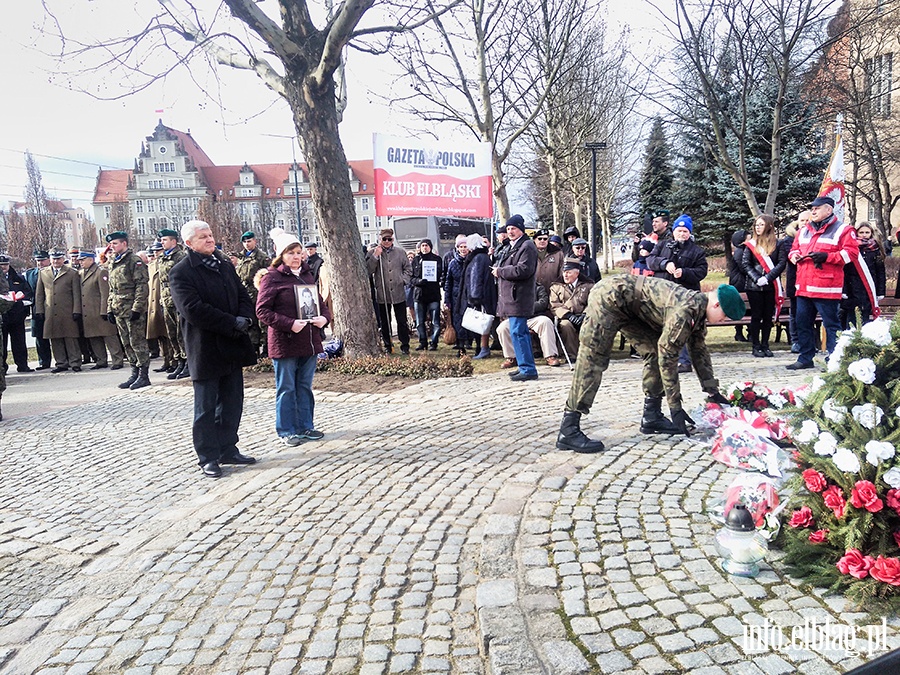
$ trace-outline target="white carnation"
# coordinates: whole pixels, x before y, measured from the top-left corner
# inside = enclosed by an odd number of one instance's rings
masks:
[[[805,420],[802,424],[799,432],[794,435],[795,440],[802,443],[808,443],[819,437],[820,431],[815,422],[811,420]]]
[[[880,424],[884,414],[880,407],[868,402],[867,404],[852,407],[852,416],[858,423],[867,429],[871,429]]]
[[[885,472],[882,477],[883,481],[894,489],[900,489],[900,468],[894,467]]]
[[[756,385],[751,389],[756,395],[758,397],[766,397],[771,394],[771,390],[763,385]]]
[[[825,456],[834,454],[837,447],[837,441],[833,435],[827,432],[821,434],[819,440],[814,445],[814,452],[819,455]]]
[[[876,372],[876,367],[874,361],[868,358],[864,358],[856,361],[848,365],[847,371],[850,376],[868,385],[872,384],[875,380]]]
[[[891,321],[884,318],[879,318],[863,326],[860,332],[863,338],[870,340],[880,347],[888,346],[892,340],[890,332]]]
[[[776,409],[780,410],[786,405],[788,401],[785,397],[778,393],[770,395],[769,400],[770,404]]]
[[[818,391],[821,387],[825,385],[825,380],[818,375],[813,377],[810,387],[810,391],[814,393],[814,392]]]
[[[858,473],[861,469],[859,459],[854,452],[844,447],[836,448],[832,458],[838,469],[846,473]]]
[[[896,452],[894,447],[890,442],[871,440],[865,444],[866,456],[866,461],[870,464],[877,467],[882,461],[886,461],[894,457]]]
[[[847,413],[847,407],[837,404],[834,398],[829,398],[824,401],[822,405],[822,411],[827,420],[828,419],[839,424]]]

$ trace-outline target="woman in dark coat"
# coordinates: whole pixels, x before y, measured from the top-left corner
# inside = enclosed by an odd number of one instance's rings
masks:
[[[785,236],[778,243],[780,251],[779,255],[784,257],[786,261],[785,272],[785,293],[790,303],[789,314],[789,332],[792,353],[799,353],[799,345],[797,338],[795,326],[796,308],[796,275],[797,271],[796,264],[792,263],[789,256],[801,221],[794,221],[785,228]]]
[[[844,294],[846,298],[842,299],[839,311],[839,319],[844,330],[851,324],[856,325],[856,309],[859,308],[863,324],[872,320],[872,305],[866,287],[854,264],[850,263],[844,267]],[[861,222],[856,226],[860,258],[865,262],[874,283],[876,297],[881,298],[885,296],[886,282],[884,251],[869,222]]]
[[[754,220],[754,236],[747,242],[741,261],[741,268],[746,276],[746,290],[750,307],[751,321],[749,331],[755,357],[770,357],[774,355],[769,348],[769,342],[776,306],[776,293],[774,285],[784,270],[787,260],[783,255],[783,249],[777,245],[774,227],[774,217],[763,213]],[[767,258],[766,265],[762,264]]]
[[[319,314],[308,319],[299,319],[298,303],[295,289],[299,286],[317,287],[315,277],[307,264],[307,251],[296,238],[282,231],[273,230],[270,234],[276,249],[276,256],[267,272],[260,278],[256,312],[260,322],[267,326],[268,352],[274,364],[276,385],[276,432],[286,445],[295,446],[307,440],[320,440],[324,435],[314,427],[314,400],[312,385],[318,354],[322,352],[321,329],[331,321],[331,314],[318,291]]]
[[[486,244],[480,234],[472,234],[467,239],[468,256],[466,256],[463,272],[463,283],[457,307],[461,316],[467,308],[473,308],[492,315],[496,315],[497,305],[497,290],[491,268],[491,261]],[[491,332],[489,327],[486,333],[480,336],[480,350],[473,358],[482,359],[490,356],[489,342]]]
[[[456,333],[456,348],[459,356],[466,354],[466,345],[469,341],[468,332],[462,326],[462,317],[465,307],[459,312],[459,300],[462,293],[464,265],[468,250],[466,240],[461,234],[457,241],[455,249],[449,257],[444,283],[444,305],[450,310],[451,322]]]
[[[746,230],[740,229],[733,234],[731,239],[732,253],[726,263],[726,269],[729,279],[729,284],[733,286],[740,292],[745,292],[746,278],[740,266],[740,260],[744,253],[745,248],[744,245],[748,237]],[[744,334],[742,324],[735,326],[735,341],[742,342],[748,342]]]

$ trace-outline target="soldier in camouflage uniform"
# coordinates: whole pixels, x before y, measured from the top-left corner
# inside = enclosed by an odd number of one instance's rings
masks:
[[[106,241],[111,245],[112,259],[109,263],[109,286],[108,315],[109,321],[116,324],[128,359],[132,368],[131,378],[117,386],[124,389],[136,389],[150,385],[149,374],[150,353],[146,337],[149,288],[149,272],[147,266],[128,246],[127,234],[123,232],[113,232],[106,236]]]
[[[271,264],[271,260],[258,248],[255,232],[247,231],[242,234],[241,239],[244,250],[238,254],[237,273],[242,283],[248,292],[255,306],[258,294],[258,290],[254,284],[254,278],[259,270],[268,268]],[[252,343],[259,354],[261,345],[263,354],[266,353],[265,339],[266,332],[261,330],[258,320],[254,314],[249,334]]]
[[[641,433],[687,433],[692,422],[683,409],[678,372],[678,355],[683,346],[687,345],[703,390],[716,402],[725,403],[713,372],[710,355],[705,343],[707,323],[723,322],[726,316],[735,320],[743,317],[746,308],[735,287],[723,285],[708,294],[688,289],[668,281],[652,277],[628,275],[616,275],[595,285],[589,296],[585,319],[580,332],[580,349],[556,447],[584,453],[598,452],[604,449],[602,442],[589,439],[580,429],[580,416],[589,412],[606,369],[616,332],[621,331],[642,357],[644,362],[642,386],[645,396]],[[672,417],[671,422],[661,413],[661,400],[665,392]]]
[[[167,331],[176,361],[176,366],[174,370],[169,372],[168,379],[180,379],[190,377],[190,371],[187,363],[183,337],[179,320],[171,295],[168,278],[170,271],[175,264],[187,256],[187,253],[182,245],[177,242],[178,234],[175,230],[163,229],[158,232],[163,249],[163,255],[157,259],[157,272],[161,287],[161,300],[165,317]]]

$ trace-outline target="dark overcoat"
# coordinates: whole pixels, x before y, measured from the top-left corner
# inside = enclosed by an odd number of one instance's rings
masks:
[[[196,252],[189,250],[188,256],[174,266],[169,274],[169,286],[181,324],[191,379],[198,380],[218,378],[235,369],[256,363],[256,352],[247,333],[236,331],[235,320],[238,315],[252,320],[254,313],[253,302],[229,260],[218,251],[213,254],[219,262],[218,270],[209,269]]]
[[[530,318],[533,314],[535,298],[535,282],[538,256],[536,246],[526,235],[522,235],[513,245],[509,254],[497,269],[497,275],[499,279],[499,297],[497,311],[498,316],[505,317],[521,317]]]

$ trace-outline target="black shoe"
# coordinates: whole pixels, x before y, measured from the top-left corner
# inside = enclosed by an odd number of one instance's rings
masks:
[[[765,357],[765,353],[762,347],[758,345],[753,345],[752,352],[753,357],[761,358]]]
[[[738,342],[748,342],[748,338],[741,333],[739,334],[735,334],[734,340]]]
[[[762,347],[762,351],[763,351],[765,357],[774,357],[774,353],[771,351],[767,345],[763,345]]]
[[[431,351],[436,351],[438,350],[438,346],[437,342],[434,342],[430,344],[429,349]]]
[[[50,368],[50,366],[48,365],[40,365],[34,370],[41,371],[39,370],[44,370]]]
[[[26,366],[27,367],[21,368],[17,368],[17,372],[20,373],[27,373],[36,372],[34,371],[36,370]]]
[[[73,367],[72,370],[74,372],[81,372],[82,370],[83,369],[79,366],[75,366],[77,367]]]
[[[205,464],[201,466],[201,470],[205,476],[213,478],[217,478],[222,476],[222,470],[218,462],[213,461]]]
[[[798,361],[794,363],[786,366],[786,370],[793,370],[810,369],[814,368],[814,363],[805,363]]]
[[[406,346],[401,346],[400,350],[403,355],[409,355],[410,353],[410,349],[408,345]]]
[[[54,374],[64,372],[69,370],[68,366],[60,366],[53,368],[50,372]]]
[[[526,373],[518,372],[513,375],[509,376],[511,381],[523,381],[538,380],[538,373]]]
[[[183,371],[187,361],[179,360],[176,365],[174,369],[167,375],[167,379],[172,380],[177,379],[180,373]]]
[[[237,452],[230,456],[224,456],[220,458],[219,463],[223,464],[250,465],[255,464],[257,460],[252,457],[243,455],[239,452]]]
[[[108,368],[108,364],[107,363],[103,363],[101,364],[99,363],[89,368],[89,370],[96,370]]]
[[[124,366],[124,364],[115,364],[111,366],[110,365],[110,370],[115,370],[122,369]]]
[[[601,441],[592,440],[583,433],[580,428],[580,423],[581,413],[575,412],[565,412],[563,418],[557,438],[556,447],[563,450],[570,450],[578,453],[587,454],[597,453],[602,451],[606,448]]]
[[[185,360],[182,368],[178,372],[175,379],[180,379],[189,378],[191,374],[189,369],[188,362]]]
[[[427,343],[421,343],[414,349],[417,351],[426,351],[428,348]]]

